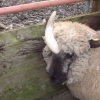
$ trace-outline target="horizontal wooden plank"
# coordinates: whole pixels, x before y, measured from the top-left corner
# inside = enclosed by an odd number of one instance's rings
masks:
[[[44,34],[44,30],[45,26],[41,25],[40,26],[36,25],[37,26],[31,26],[24,28],[12,30],[11,31],[5,32],[0,33],[0,81],[0,100],[36,100],[43,99],[58,93],[62,91],[64,91],[63,86],[56,86],[50,83],[48,76],[45,70],[45,66],[46,66],[45,62],[43,60],[42,53],[41,53],[44,46],[44,44],[42,39],[40,36]]]
[[[90,13],[78,16],[65,19],[58,20],[61,21],[66,21],[67,20],[75,22],[79,22],[87,25],[95,30],[99,30],[100,28],[100,12],[93,12],[95,13]]]
[[[46,65],[44,61],[43,60],[42,54],[42,50],[45,44],[44,43],[41,37],[42,35],[43,37],[44,33],[45,25],[33,25],[27,27],[15,29],[10,31],[5,31],[0,33],[0,100],[44,100],[44,98],[47,98],[61,92],[62,91],[66,90],[66,87],[61,86],[57,86],[50,83],[48,76],[45,70]],[[92,20],[98,18],[99,21],[100,17],[100,12],[96,13],[83,15],[80,16],[67,19],[62,19],[58,21],[65,21],[67,20],[75,22],[73,21],[75,21],[83,23],[90,25],[94,21]],[[94,26],[90,26],[97,30],[97,25],[96,28]],[[98,26],[100,23],[98,24],[98,21],[95,21],[95,25],[97,22]]]

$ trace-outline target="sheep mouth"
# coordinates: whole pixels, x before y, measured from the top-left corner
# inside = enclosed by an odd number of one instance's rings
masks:
[[[56,85],[60,85],[66,82],[67,80],[66,74],[64,73],[63,75],[59,77],[55,76],[50,77],[51,82]]]
[[[56,85],[64,85],[65,84],[67,79],[66,78],[62,81],[58,80],[53,81],[51,80],[52,83]]]

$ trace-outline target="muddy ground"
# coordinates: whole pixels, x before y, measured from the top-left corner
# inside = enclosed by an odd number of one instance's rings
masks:
[[[7,29],[12,28],[20,27],[24,27],[26,25],[31,25],[37,23],[41,23],[43,22],[43,18],[44,19],[51,14],[54,10],[57,11],[57,18],[60,19],[58,18],[63,18],[77,15],[85,13],[85,2],[81,2],[81,3],[72,4],[68,5],[57,6],[55,7],[51,7],[43,9],[34,10],[23,12],[18,13],[14,14],[12,14],[4,15],[0,16],[0,22],[5,25]],[[0,0],[0,7],[4,7],[16,5],[20,4],[29,3],[41,1],[45,1],[43,0]],[[69,92],[68,94],[66,90],[65,92],[64,92],[49,99],[47,100],[75,100],[70,94]],[[66,99],[67,98],[69,99]]]

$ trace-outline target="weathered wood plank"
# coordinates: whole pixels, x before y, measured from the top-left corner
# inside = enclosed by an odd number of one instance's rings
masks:
[[[94,12],[96,13],[91,13],[82,15],[75,17],[68,18],[67,20],[75,22],[79,22],[87,25],[95,30],[96,30],[100,29],[100,12]],[[61,21],[66,21],[66,19],[60,19],[62,20],[58,20],[60,21],[63,20]]]
[[[42,40],[41,36],[43,36],[45,27],[44,25],[32,25],[34,26],[30,26],[23,28],[16,29],[9,31],[5,31],[0,33],[0,100],[43,100],[48,97],[65,90],[62,86],[56,86],[50,83],[48,76],[45,70],[45,63],[43,60],[42,53],[41,53],[44,46],[43,40]],[[99,13],[88,14],[80,16],[67,19],[62,19],[62,21],[68,20],[72,21],[76,21],[87,24],[90,26],[94,19],[98,18],[99,21],[100,19],[100,13],[98,12]],[[97,21],[94,21],[94,23],[100,25]],[[95,30],[96,29],[99,27],[97,25],[96,28],[95,28],[92,26]]]
[[[44,96],[48,96],[48,93],[56,91],[57,91],[62,87],[56,86],[52,86],[52,84],[50,84],[49,80],[45,71],[45,66],[46,66],[43,60],[41,52],[43,47],[44,47],[44,44],[41,37],[39,36],[42,35],[44,32],[44,26],[36,26],[32,27],[28,27],[23,29],[13,30],[8,32],[4,32],[0,33],[0,47],[1,45],[0,53],[0,100],[36,100],[40,98],[42,99]],[[52,88],[53,87],[55,88]]]

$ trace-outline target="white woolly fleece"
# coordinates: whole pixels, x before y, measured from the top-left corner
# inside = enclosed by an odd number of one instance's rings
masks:
[[[74,96],[79,99],[82,100],[100,100],[100,47],[93,49],[94,48],[90,48],[89,41],[90,40],[96,38],[100,38],[100,34],[96,34],[96,31],[95,31],[91,29],[87,26],[76,22],[72,23],[73,22],[58,22],[54,24],[54,32],[53,30],[56,39],[59,46],[59,49],[64,51],[66,53],[70,53],[70,54],[74,53],[77,57],[77,59],[71,64],[70,69],[68,73],[68,80],[66,83],[70,90],[73,95]],[[46,60],[47,66],[47,70],[49,69],[50,59],[51,59],[50,52],[51,52],[47,46],[46,46],[43,51],[43,55],[45,62]]]

